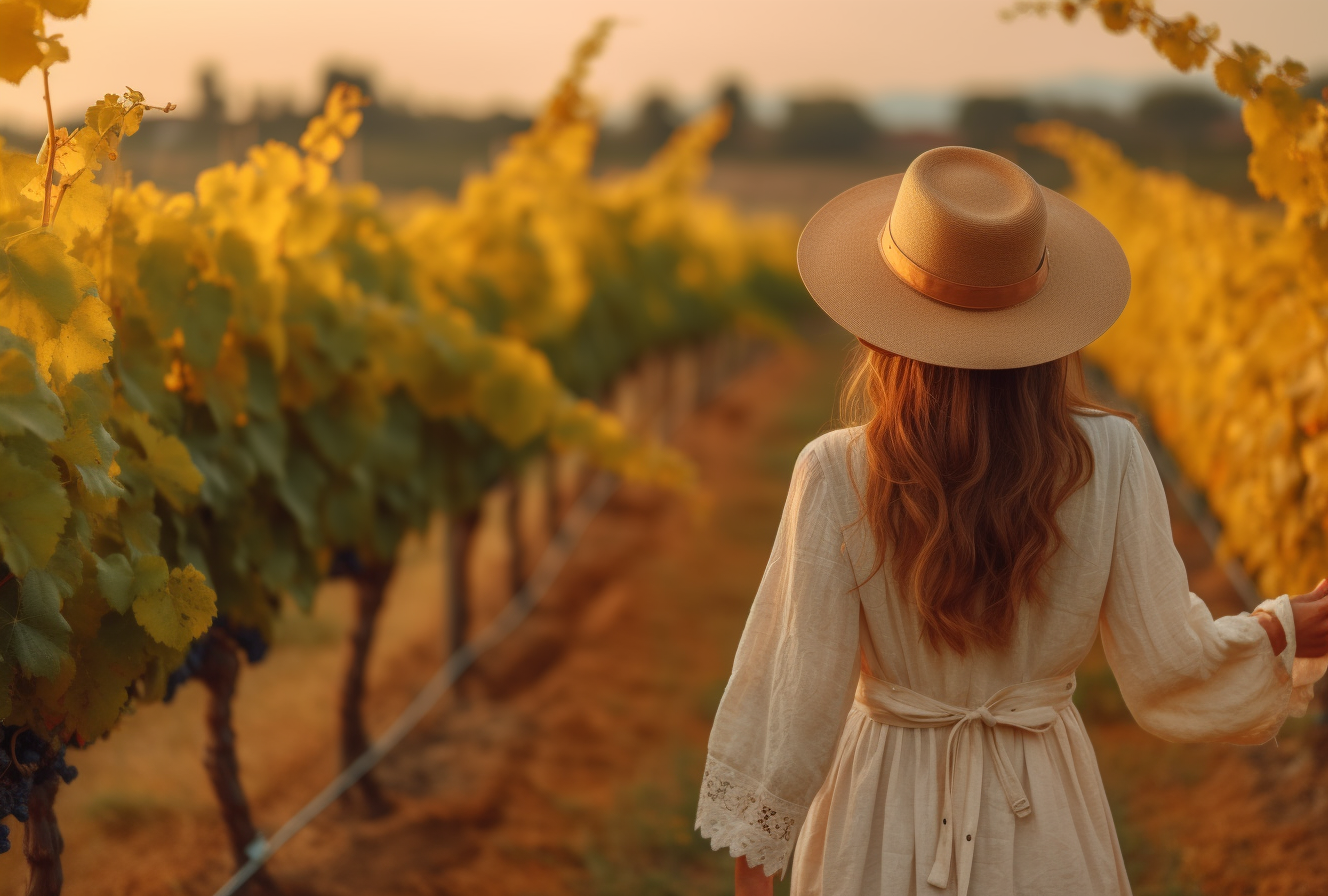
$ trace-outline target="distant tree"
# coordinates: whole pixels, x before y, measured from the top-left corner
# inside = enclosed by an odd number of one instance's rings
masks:
[[[219,123],[225,119],[225,99],[219,87],[219,74],[217,68],[212,65],[206,65],[198,71],[197,81],[200,98],[200,107],[197,117],[199,121],[210,123]]]
[[[1308,81],[1300,90],[1301,94],[1306,97],[1322,101],[1324,98],[1324,90],[1328,88],[1328,76],[1321,75]]]
[[[635,121],[631,129],[631,142],[646,152],[653,152],[663,146],[681,122],[681,116],[670,97],[663,92],[653,91],[644,98],[637,113]]]
[[[1184,146],[1197,146],[1205,141],[1215,124],[1236,118],[1236,110],[1217,94],[1210,91],[1180,88],[1166,88],[1153,91],[1144,97],[1136,111],[1136,118],[1140,126],[1166,141],[1173,141]]]
[[[375,96],[373,88],[371,75],[365,70],[333,65],[325,71],[323,91],[317,102],[320,109],[323,100],[337,83],[347,83],[358,87],[364,95],[371,98]]]
[[[806,156],[847,156],[861,153],[869,149],[879,133],[857,102],[844,98],[826,97],[791,101],[788,107],[787,116],[780,134],[780,146],[787,154]]]
[[[1033,121],[1035,117],[1030,102],[1022,97],[969,97],[961,103],[958,120],[958,129],[964,144],[992,151],[1011,151],[1019,146],[1014,134],[1018,126]]]
[[[721,154],[746,152],[752,149],[755,141],[757,127],[751,115],[749,102],[745,88],[740,81],[734,79],[721,84],[715,99],[716,104],[728,107],[731,113],[731,120],[729,132],[716,147],[716,151]]]

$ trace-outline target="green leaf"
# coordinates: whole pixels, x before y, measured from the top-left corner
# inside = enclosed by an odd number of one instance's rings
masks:
[[[138,598],[167,588],[169,583],[170,569],[164,558],[154,555],[139,557],[133,564],[133,591],[135,602]]]
[[[70,512],[70,505],[55,465],[48,461],[38,470],[20,460],[10,446],[0,446],[0,555],[16,575],[23,576],[31,569],[44,566],[53,554]]]
[[[319,524],[319,505],[327,479],[324,469],[308,452],[293,450],[287,456],[286,473],[276,484],[276,492],[281,504],[291,515],[299,526],[302,538],[307,546],[316,547],[322,544],[321,528]]]
[[[147,670],[154,659],[167,651],[152,641],[132,617],[107,612],[102,618],[94,636],[80,650],[73,680],[61,698],[60,707],[66,715],[63,725],[73,730],[87,742],[107,733],[119,719],[129,700],[129,687]]]
[[[204,282],[194,287],[185,297],[180,306],[177,320],[184,337],[183,356],[188,363],[197,367],[210,368],[216,365],[219,355],[223,336],[226,332],[232,305],[229,291],[216,284]]]
[[[181,440],[158,429],[147,416],[126,406],[120,406],[115,413],[116,422],[130,432],[136,440],[146,462],[145,471],[158,491],[179,511],[191,506],[203,483],[203,476],[194,463],[188,449]],[[127,457],[121,465],[127,469],[130,461]]]
[[[104,425],[109,414],[111,402],[111,382],[104,376],[81,374],[61,391],[69,417],[69,423],[64,438],[52,445],[54,452],[78,473],[87,492],[100,497],[118,497],[124,494],[124,488],[110,475],[119,447]]]
[[[168,580],[160,587],[137,596],[133,605],[135,619],[152,638],[169,647],[180,650],[186,649],[190,643],[206,631],[216,614],[216,596],[199,571],[190,566],[182,570],[171,570]]]
[[[44,309],[59,323],[67,322],[86,294],[96,291],[95,276],[85,265],[68,255],[64,242],[52,232],[36,229],[14,237],[3,249],[9,268],[9,288],[5,296],[16,301],[29,300]]]
[[[127,613],[134,601],[134,592],[135,574],[128,558],[122,554],[117,553],[96,558],[97,583],[103,597],[111,607],[121,614]]]
[[[7,330],[0,327],[0,435],[16,435],[26,430],[34,433],[47,442],[60,439],[64,431],[64,413],[60,400],[45,383],[37,369],[31,347]]]
[[[59,588],[54,576],[41,570],[31,570],[23,579],[20,586],[0,589],[0,655],[13,659],[28,676],[47,678],[58,674],[69,643],[70,627],[60,614]]]
[[[284,421],[279,418],[274,419],[252,418],[241,431],[243,442],[260,470],[277,480],[284,477],[286,445],[286,429]]]
[[[121,532],[132,556],[143,554],[155,554],[159,549],[162,524],[160,519],[149,505],[143,508],[130,508],[122,511],[119,518]]]

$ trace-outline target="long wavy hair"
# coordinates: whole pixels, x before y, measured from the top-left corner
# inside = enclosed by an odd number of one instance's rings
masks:
[[[1055,514],[1065,500],[1092,477],[1094,461],[1090,445],[1074,416],[1119,413],[1088,399],[1078,354],[1035,366],[1000,370],[971,370],[932,365],[864,346],[852,369],[841,401],[841,417],[847,425],[864,424],[867,483],[856,483],[862,510],[858,522],[869,525],[876,547],[874,566],[859,588],[883,569],[888,557],[899,591],[915,605],[932,649],[946,645],[962,655],[976,645],[998,648],[1008,643],[1020,606],[1045,600],[1040,570],[1065,540]]]

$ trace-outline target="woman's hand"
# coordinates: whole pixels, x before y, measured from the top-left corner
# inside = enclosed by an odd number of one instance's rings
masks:
[[[1293,596],[1291,600],[1296,638],[1296,656],[1304,658],[1320,657],[1328,653],[1328,579],[1320,581],[1314,590],[1306,594]]]
[[[735,861],[735,896],[773,896],[773,877],[766,876],[764,866],[749,868],[745,857],[737,857]]]
[[[1290,597],[1296,636],[1296,658],[1316,658],[1328,654],[1328,579],[1324,579],[1310,593]],[[1286,636],[1280,621],[1269,612],[1256,613],[1256,618],[1267,632],[1274,654],[1279,656],[1286,646]]]

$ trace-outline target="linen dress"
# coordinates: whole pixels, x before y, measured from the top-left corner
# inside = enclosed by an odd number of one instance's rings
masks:
[[[1140,726],[1167,741],[1257,743],[1272,738],[1290,712],[1303,713],[1322,663],[1294,663],[1294,628],[1286,595],[1266,603],[1287,629],[1287,648],[1275,656],[1265,630],[1248,614],[1218,619],[1188,589],[1185,568],[1173,544],[1164,490],[1150,456],[1132,423],[1113,416],[1086,413],[1076,417],[1093,448],[1094,474],[1057,512],[1066,541],[1042,570],[1048,600],[1022,609],[1007,647],[957,653],[930,649],[912,605],[898,594],[889,565],[854,591],[873,566],[874,542],[859,513],[857,484],[866,483],[862,428],[833,431],[808,444],[799,457],[769,562],[754,601],[712,730],[696,821],[703,837],[771,873],[784,870],[792,852],[793,896],[873,896],[1130,894],[1130,889],[1094,753],[1072,698],[1075,671],[1099,634],[1127,705]]]

